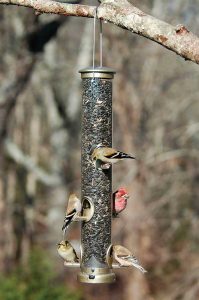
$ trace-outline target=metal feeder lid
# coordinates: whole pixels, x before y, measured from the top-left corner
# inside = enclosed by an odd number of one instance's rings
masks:
[[[111,79],[115,76],[113,75],[117,72],[113,69],[108,67],[97,67],[93,68],[92,66],[90,67],[89,67],[79,70],[79,73],[81,73],[81,78],[93,78],[91,77],[98,78]]]

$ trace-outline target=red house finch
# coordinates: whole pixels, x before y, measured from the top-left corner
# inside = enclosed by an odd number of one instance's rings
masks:
[[[126,208],[127,204],[127,200],[129,197],[129,196],[125,188],[122,187],[117,190],[117,191],[113,193],[113,216],[116,216]]]

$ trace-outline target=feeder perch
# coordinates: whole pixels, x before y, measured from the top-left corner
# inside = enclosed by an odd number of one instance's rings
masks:
[[[73,268],[77,268],[80,267],[80,263],[76,262],[72,263],[66,262],[64,262],[64,266]]]
[[[82,187],[81,185],[82,194],[83,210],[82,215],[86,217],[86,222],[82,222],[81,239],[81,250],[80,265],[81,271],[78,275],[78,281],[88,283],[110,283],[115,281],[115,275],[112,271],[111,257],[108,257],[111,246],[112,192],[112,167],[106,170],[96,169],[91,158],[90,152],[92,147],[101,143],[108,147],[112,147],[112,81],[115,71],[112,69],[104,67],[92,68],[93,67],[80,70],[83,86],[82,109],[82,158],[81,165]]]

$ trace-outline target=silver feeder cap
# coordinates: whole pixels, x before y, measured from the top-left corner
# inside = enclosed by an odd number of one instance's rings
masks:
[[[106,67],[97,67],[93,68],[92,66],[80,70],[79,73],[81,73],[81,78],[97,78],[112,79],[114,78],[114,74],[117,72],[114,69]]]

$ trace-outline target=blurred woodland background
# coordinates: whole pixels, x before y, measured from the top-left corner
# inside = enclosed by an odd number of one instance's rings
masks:
[[[109,24],[104,24],[104,64],[117,70],[113,84],[114,146],[125,152],[134,154],[140,159],[135,163],[122,162],[113,168],[113,191],[122,185],[128,189],[130,196],[127,209],[119,218],[113,221],[113,243],[119,243],[131,249],[148,271],[146,276],[135,269],[116,270],[117,282],[111,285],[84,285],[76,281],[77,269],[66,269],[57,254],[56,245],[62,238],[61,229],[67,198],[70,192],[75,192],[80,196],[80,146],[81,80],[77,70],[92,64],[92,36],[93,20],[85,18],[63,17],[52,15],[35,15],[33,10],[26,8],[1,5],[0,11],[0,210],[0,300],[82,300],[101,299],[128,300],[194,300],[199,299],[199,235],[199,198],[199,114],[198,65],[188,62],[153,42]],[[146,12],[174,25],[182,23],[194,33],[198,34],[199,22],[199,1],[148,0],[138,1],[130,1]],[[79,224],[74,223],[68,237],[75,247],[79,247]],[[98,1],[81,1],[83,3],[96,5]]]

